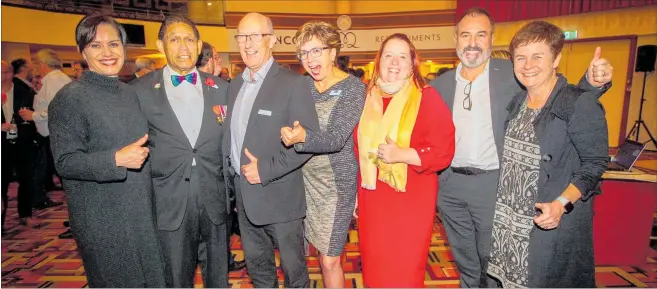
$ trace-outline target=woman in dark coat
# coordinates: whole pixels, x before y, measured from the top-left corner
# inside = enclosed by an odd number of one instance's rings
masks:
[[[591,197],[599,191],[598,184],[606,168],[608,160],[608,145],[607,126],[604,110],[598,99],[602,91],[586,92],[568,83],[564,77],[556,73],[564,43],[563,31],[550,23],[538,21],[527,24],[515,35],[510,45],[510,50],[513,56],[515,77],[528,89],[516,97],[510,104],[495,212],[490,259],[487,273],[500,281],[503,287],[561,287],[595,287],[593,249],[592,219],[593,215]]]
[[[142,146],[147,142],[147,120],[142,116],[136,97],[128,92],[126,85],[119,82],[118,74],[124,62],[126,34],[122,27],[111,18],[103,16],[86,16],[76,27],[76,41],[84,59],[88,62],[90,71],[85,71],[80,79],[69,84],[60,90],[49,106],[49,125],[56,168],[62,178],[68,201],[70,224],[75,239],[80,251],[90,287],[165,287],[164,267],[156,237],[149,163],[145,161],[148,155],[148,149]]]

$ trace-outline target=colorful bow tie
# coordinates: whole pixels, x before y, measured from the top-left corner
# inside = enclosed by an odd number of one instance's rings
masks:
[[[179,75],[171,75],[171,79],[174,86],[175,87],[176,87],[186,80],[190,83],[194,85],[196,84],[197,78],[197,73],[195,72],[183,76]]]

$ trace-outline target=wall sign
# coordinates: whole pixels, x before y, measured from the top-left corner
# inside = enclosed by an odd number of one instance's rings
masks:
[[[405,33],[414,44],[418,50],[439,49],[454,49],[455,46],[453,38],[454,26],[442,26],[440,27],[404,28],[388,29],[360,30],[343,30],[339,32],[342,38],[342,46],[341,51],[348,52],[367,52],[378,51],[383,40],[390,35],[397,33]],[[296,46],[294,39],[297,30],[275,30],[276,42],[274,49],[275,52],[296,52]],[[238,45],[234,38],[237,33],[236,29],[228,29],[229,40],[229,52],[239,52]]]

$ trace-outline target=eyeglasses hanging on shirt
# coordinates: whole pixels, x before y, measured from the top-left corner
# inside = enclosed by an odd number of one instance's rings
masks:
[[[472,105],[471,97],[470,97],[472,82],[470,82],[465,86],[464,91],[464,93],[466,96],[463,101],[463,108],[466,110],[471,111]]]

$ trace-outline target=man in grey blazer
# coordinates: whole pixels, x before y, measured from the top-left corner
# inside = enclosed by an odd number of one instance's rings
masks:
[[[197,71],[195,66],[202,43],[199,39],[199,33],[193,22],[183,17],[174,16],[166,18],[161,26],[156,44],[159,50],[166,55],[168,66],[136,79],[132,84],[142,110],[149,122],[149,145],[152,170],[152,178],[155,197],[158,235],[166,263],[168,286],[193,288],[199,243],[203,242],[206,246],[206,261],[203,278],[204,286],[212,288],[228,286],[228,251],[226,223],[229,215],[228,198],[223,172],[222,142],[228,83],[212,75]]]
[[[514,96],[522,90],[514,76],[512,62],[508,60],[490,59],[492,47],[494,22],[486,10],[475,8],[464,12],[456,27],[455,35],[456,49],[461,62],[456,69],[446,72],[430,83],[440,94],[452,112],[456,131],[456,151],[451,167],[441,173],[437,208],[441,215],[460,275],[461,287],[496,287],[496,283],[486,275],[487,265],[489,255],[498,181],[505,133],[505,124],[508,114],[507,108]],[[600,52],[597,50],[585,77],[581,80],[579,86],[587,90],[596,90],[603,94],[608,87],[602,87],[610,82],[613,70],[608,61],[600,57]]]
[[[285,147],[280,138],[280,127],[291,126],[296,119],[306,125],[306,129],[319,130],[319,125],[308,81],[299,74],[280,67],[272,57],[272,49],[276,40],[270,18],[256,13],[249,13],[240,21],[235,38],[238,43],[241,56],[247,68],[230,82],[227,129],[224,144],[227,174],[233,176],[236,196],[239,223],[247,268],[255,287],[277,288],[278,284],[274,254],[274,246],[279,249],[286,287],[310,287],[304,252],[303,218],[306,212],[306,207],[303,180],[300,168],[312,156],[308,154],[299,154],[291,147]]]

